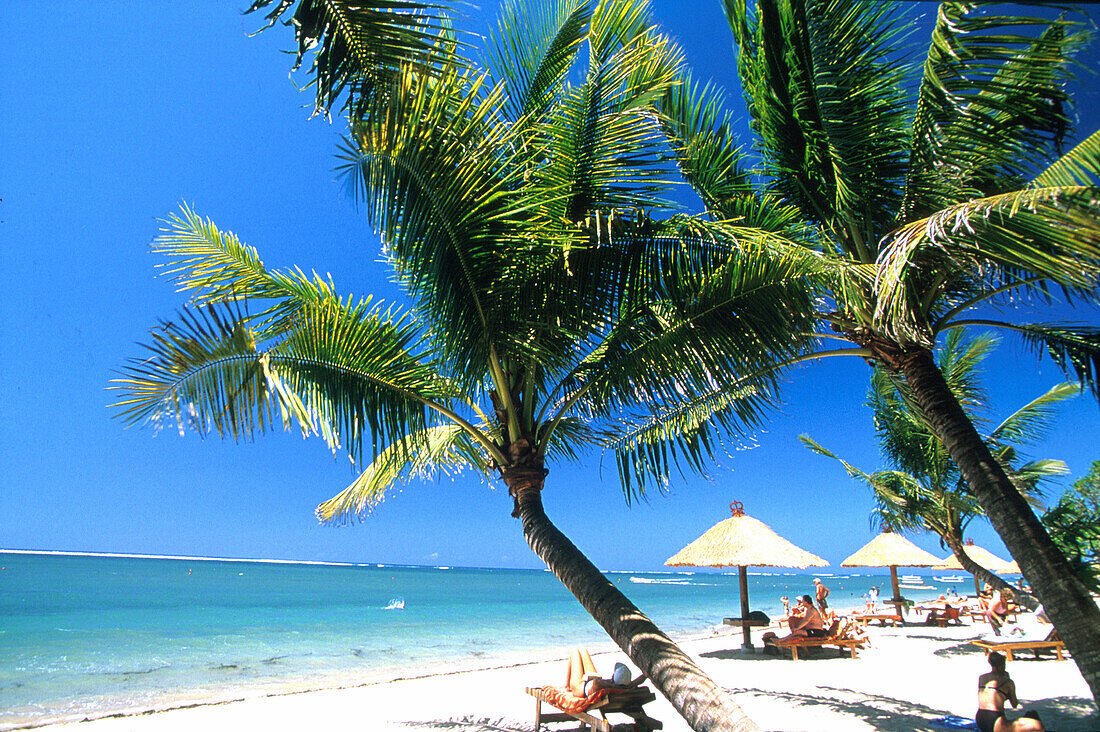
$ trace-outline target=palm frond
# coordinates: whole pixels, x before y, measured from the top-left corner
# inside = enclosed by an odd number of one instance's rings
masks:
[[[490,347],[490,334],[508,334],[516,328],[514,313],[503,313],[493,306],[500,288],[523,286],[505,275],[510,262],[503,252],[510,245],[519,243],[519,218],[530,202],[522,196],[509,196],[525,170],[508,164],[508,128],[497,115],[502,93],[498,87],[481,94],[487,78],[455,71],[430,84],[410,74],[403,75],[385,103],[353,128],[354,140],[345,144],[341,169],[355,195],[364,202],[368,219],[378,231],[399,277],[416,299],[420,313],[448,335],[440,341],[450,373],[463,374],[468,391],[482,378]]]
[[[346,523],[366,514],[383,501],[387,492],[413,478],[429,478],[440,473],[451,474],[468,467],[485,474],[489,467],[485,457],[461,427],[452,424],[427,428],[391,445],[379,452],[377,456],[347,488],[336,496],[320,504],[315,512],[319,520],[325,523]]]
[[[662,144],[654,106],[675,81],[684,59],[681,49],[651,28],[637,35],[625,37],[625,44],[601,57],[599,64],[591,65],[583,83],[564,98],[543,126],[534,144],[546,160],[533,174],[539,188],[564,194],[544,211],[551,221],[581,222],[594,211],[667,206],[663,196],[671,183],[670,172],[661,155]],[[589,47],[595,43],[595,24],[605,18],[594,18]],[[602,33],[614,35],[611,28],[601,28]],[[597,58],[596,50],[590,49],[591,58]]]
[[[924,69],[913,127],[912,152],[905,194],[898,221],[906,222],[971,198],[989,196],[1017,188],[1057,150],[1071,126],[1065,84],[1070,76],[1070,60],[1088,36],[1073,29],[1081,24],[1064,19],[986,14],[985,4],[942,3],[939,10]]]
[[[1010,327],[1039,355],[1046,353],[1066,376],[1076,379],[1082,389],[1089,389],[1096,398],[1100,399],[1100,328],[1094,326],[1059,324],[1014,324]]]
[[[1100,130],[1092,134],[1059,159],[1032,181],[1032,187],[1066,187],[1090,185],[1095,186],[1100,185]]]
[[[153,252],[167,257],[169,261],[156,265],[164,275],[174,279],[180,290],[193,292],[192,301],[199,306],[226,301],[249,302],[253,307],[261,303],[265,309],[253,314],[252,327],[259,328],[258,336],[261,340],[278,331],[304,307],[313,307],[337,299],[333,283],[314,273],[312,279],[297,269],[287,272],[270,271],[263,264],[254,248],[243,243],[231,232],[221,230],[208,218],[202,218],[184,203],[179,214],[170,214],[151,246]]]
[[[537,119],[561,93],[563,83],[584,40],[592,13],[591,4],[588,0],[570,0],[549,4],[520,2],[516,0],[505,0],[497,24],[497,31],[488,37],[486,52],[489,66],[496,77],[503,80],[505,88],[505,106],[511,120],[516,121],[528,117]]]
[[[187,425],[203,434],[212,428],[221,436],[231,435],[236,439],[264,432],[275,423],[272,395],[263,361],[264,356],[257,348],[249,317],[236,304],[211,304],[198,308],[181,311],[176,322],[164,322],[150,333],[152,342],[146,346],[150,356],[131,359],[110,388],[122,394],[112,406],[127,424],[152,423],[159,427],[168,418],[174,419],[181,433]]]
[[[682,475],[686,469],[704,475],[707,467],[715,459],[715,451],[731,438],[742,444],[768,408],[768,400],[752,389],[730,390],[717,389],[706,394],[672,403],[648,415],[629,420],[618,420],[609,430],[613,436],[604,443],[604,448],[614,452],[622,488],[628,504],[637,499],[644,499],[652,487],[662,491],[670,480],[674,471]]]
[[[246,13],[271,8],[266,16],[269,27],[292,12],[284,24],[293,25],[298,46],[293,70],[297,70],[308,52],[315,51],[309,73],[316,91],[315,107],[318,113],[326,114],[347,91],[344,108],[355,110],[361,100],[374,94],[390,74],[403,65],[411,65],[419,74],[433,75],[443,66],[456,63],[458,59],[438,42],[451,31],[447,12],[453,5],[447,0],[388,0],[383,3],[357,3],[350,0],[254,0]]]
[[[1080,385],[1072,382],[1064,382],[1051,387],[1048,391],[1019,408],[999,424],[990,434],[990,439],[1000,445],[1006,442],[1021,443],[1040,440],[1053,426],[1057,406],[1062,402],[1080,394],[1082,390]]]
[[[819,223],[843,252],[863,262],[873,261],[875,252],[870,248],[893,214],[904,169],[904,140],[900,132],[904,113],[903,68],[893,49],[905,29],[880,2],[757,2],[757,12],[751,15],[731,0],[725,4],[739,49],[739,70],[752,122],[772,185],[808,219]]]
[[[1045,278],[1061,285],[1068,293],[1092,299],[1100,279],[1100,200],[1095,189],[1086,187],[1023,189],[952,206],[896,230],[884,240],[879,259],[876,287],[879,298],[875,318],[904,342],[921,337],[931,315],[924,303],[931,301],[928,286],[946,291],[963,280],[972,291],[975,286],[992,289],[1009,279]]]
[[[637,262],[636,281],[606,331],[598,335],[583,361],[563,382],[568,391],[583,390],[585,410],[598,414],[638,404],[678,403],[682,398],[709,392],[716,386],[751,386],[766,394],[774,388],[775,365],[803,352],[813,321],[812,301],[805,287],[807,263],[796,256],[784,256],[769,244],[780,239],[767,232],[740,230],[698,220],[678,219],[626,244],[640,247],[644,257]],[[717,237],[723,246],[705,246],[709,237]],[[663,232],[667,237],[665,246],[655,247]],[[795,253],[805,256],[805,251],[793,246]]]

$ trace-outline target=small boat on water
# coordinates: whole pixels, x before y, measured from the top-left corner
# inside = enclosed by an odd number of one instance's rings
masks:
[[[934,586],[926,585],[923,577],[916,575],[904,575],[900,577],[899,588],[904,589],[934,589]]]
[[[934,581],[949,583],[959,583],[963,582],[965,578],[959,575],[951,575],[949,576],[941,576],[933,577]]]

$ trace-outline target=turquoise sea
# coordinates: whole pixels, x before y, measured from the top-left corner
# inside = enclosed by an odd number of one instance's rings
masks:
[[[540,652],[564,654],[573,645],[608,646],[608,638],[549,572],[530,570],[303,564],[247,561],[0,553],[0,730],[148,708],[160,708],[304,688],[326,688],[475,667],[506,665]],[[701,570],[695,573],[620,572],[607,576],[672,637],[714,633],[724,616],[739,613],[738,576]],[[812,593],[812,575],[775,571],[749,574],[750,606],[773,616],[780,614],[780,596]],[[887,574],[849,574],[818,574],[832,590],[831,606],[858,607],[871,585],[890,585]],[[927,583],[937,589],[905,591],[910,598],[932,597],[951,586],[964,594],[973,584],[938,584],[928,573]]]

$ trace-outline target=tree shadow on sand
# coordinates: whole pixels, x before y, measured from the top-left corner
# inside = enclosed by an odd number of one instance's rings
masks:
[[[883,695],[868,694],[857,690],[822,686],[820,690],[839,693],[837,697],[750,688],[735,688],[727,690],[735,694],[749,694],[786,701],[791,704],[805,707],[809,713],[824,709],[861,719],[875,729],[885,732],[900,732],[912,730],[942,732],[943,728],[933,725],[934,721],[952,715],[950,711]],[[1027,704],[1029,708],[1039,712],[1048,728],[1062,732],[1085,732],[1098,729],[1100,717],[1086,700],[1076,697],[1058,697]]]
[[[984,651],[976,646],[971,645],[969,641],[964,641],[960,643],[935,650],[933,654],[938,657],[943,658],[954,658],[959,656],[976,655],[980,656],[984,655]]]
[[[522,723],[512,719],[497,719],[464,717],[444,720],[410,721],[401,723],[405,726],[416,729],[448,730],[452,732],[533,732],[534,728],[533,724]]]

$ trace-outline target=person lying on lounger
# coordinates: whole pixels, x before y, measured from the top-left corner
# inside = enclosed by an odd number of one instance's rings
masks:
[[[567,669],[566,688],[579,697],[587,697],[600,689],[609,688],[631,688],[639,685],[646,678],[641,675],[631,681],[630,669],[623,663],[615,663],[611,679],[603,678],[596,672],[594,662],[586,648],[575,648],[571,651]]]

